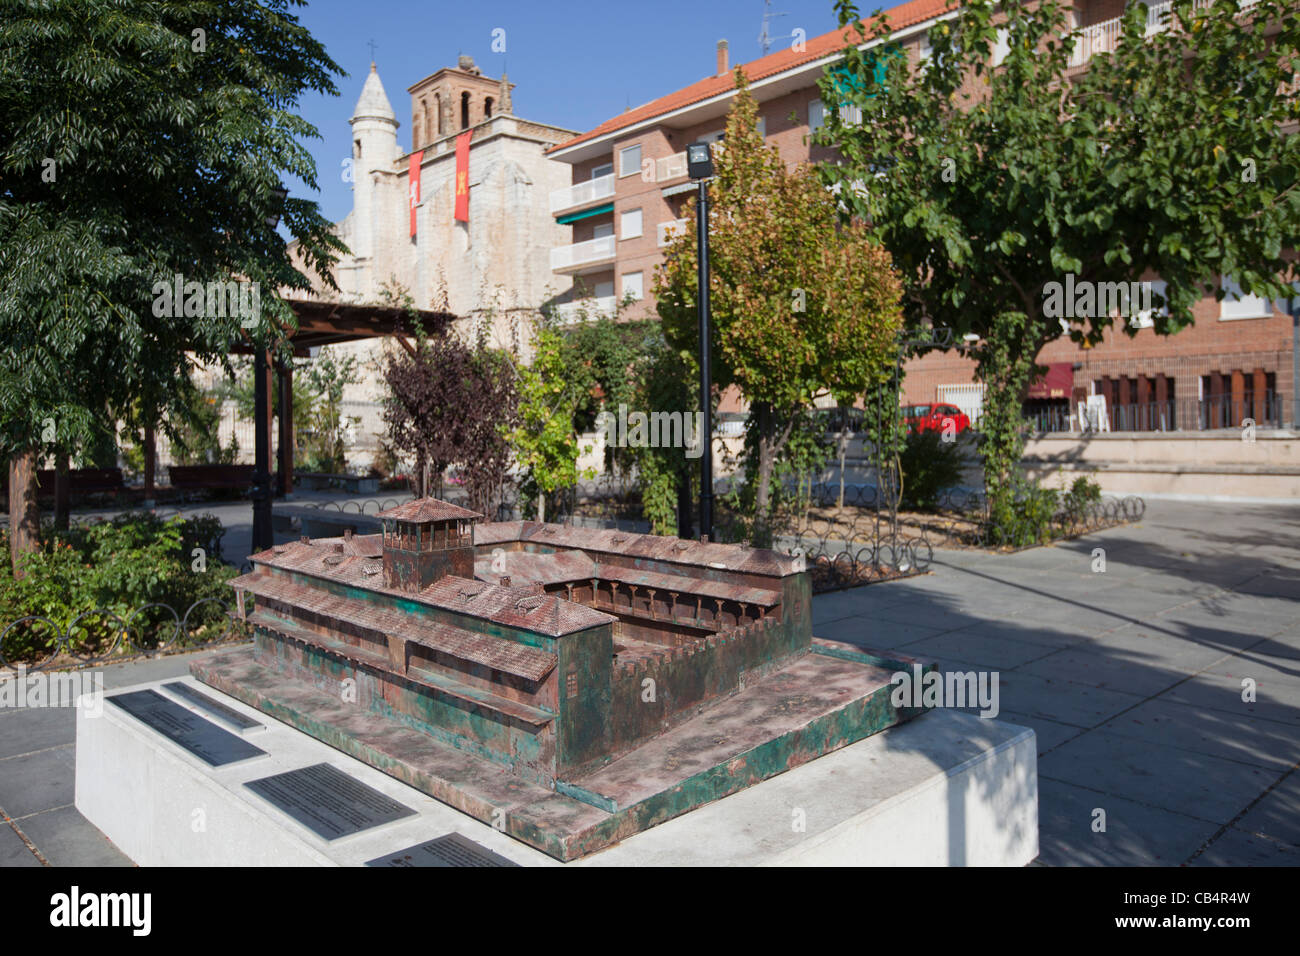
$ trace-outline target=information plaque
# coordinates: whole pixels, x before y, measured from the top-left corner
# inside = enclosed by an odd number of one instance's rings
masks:
[[[169,692],[206,711],[218,720],[240,731],[264,727],[262,723],[236,710],[182,681],[172,681],[161,686]]]
[[[520,865],[491,851],[458,833],[451,833],[369,861],[365,865],[369,867],[510,867]]]
[[[322,763],[246,782],[245,786],[326,840],[338,839],[415,814],[413,810],[329,764]]]
[[[151,689],[112,695],[107,700],[212,766],[222,766],[264,755],[265,751]]]

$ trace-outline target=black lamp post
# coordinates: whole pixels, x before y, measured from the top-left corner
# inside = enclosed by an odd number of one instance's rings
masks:
[[[713,491],[711,396],[708,239],[708,199],[707,182],[714,174],[709,142],[697,142],[687,146],[688,176],[698,184],[697,218],[698,270],[698,304],[700,347],[700,367],[702,418],[701,436],[702,446],[701,469],[700,531],[701,540],[712,538]]]
[[[267,550],[273,545],[270,458],[270,411],[267,390],[268,366],[266,350],[257,343],[254,333],[254,358],[255,467],[251,492],[253,504],[253,519],[252,542],[255,551]],[[288,189],[281,184],[271,192],[278,197],[277,210],[281,209],[288,194]],[[267,217],[266,222],[271,229],[277,228],[281,217],[278,211]]]

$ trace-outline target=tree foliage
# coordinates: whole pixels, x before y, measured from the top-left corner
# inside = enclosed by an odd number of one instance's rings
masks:
[[[519,399],[513,367],[504,353],[467,344],[449,330],[433,336],[418,335],[414,355],[395,350],[384,365],[383,376],[387,391],[384,415],[392,447],[415,458],[418,493],[440,495],[445,473],[453,466],[459,467],[470,507],[486,514],[494,514],[510,464],[510,449],[505,436],[514,424]],[[431,488],[423,483],[427,464]]]
[[[849,46],[822,86],[829,121],[822,141],[838,148],[843,163],[823,169],[851,212],[871,222],[871,233],[889,249],[905,283],[904,309],[908,325],[943,324],[980,339],[971,351],[987,386],[983,449],[988,494],[1009,509],[1020,481],[1017,466],[1023,434],[1018,411],[1041,346],[1065,334],[1077,342],[1098,343],[1117,316],[1097,313],[1066,325],[1044,314],[1044,286],[1073,274],[1076,283],[1139,282],[1152,272],[1167,282],[1166,311],[1156,302],[1155,330],[1168,335],[1192,322],[1191,305],[1208,292],[1223,297],[1219,275],[1234,276],[1246,292],[1276,297],[1296,272],[1286,256],[1300,237],[1300,142],[1281,131],[1300,121],[1294,86],[1300,55],[1300,13],[1283,0],[1262,0],[1240,15],[1234,0],[1206,6],[1175,0],[1168,29],[1147,36],[1147,6],[1128,5],[1117,50],[1093,56],[1083,73],[1069,73],[1070,37],[1061,3],[973,0],[928,32],[932,55],[922,70],[888,54],[892,38],[886,17],[876,18],[867,33],[852,2],[835,3]],[[990,67],[998,29],[995,6],[1006,15],[1007,55],[997,70]],[[838,106],[858,106],[862,122],[845,122]]]
[[[332,79],[340,70],[290,11],[300,0],[14,0],[0,14],[0,332],[0,451],[9,456],[38,449],[47,420],[54,423],[61,444],[83,440],[105,413],[156,419],[169,408],[181,416],[192,398],[189,352],[202,362],[223,361],[230,345],[246,332],[239,314],[154,314],[154,283],[180,274],[186,282],[258,282],[263,314],[248,332],[262,342],[272,342],[271,324],[290,325],[292,314],[273,294],[282,287],[310,289],[310,281],[294,267],[270,218],[280,217],[310,267],[325,276],[342,246],[312,200],[277,196],[281,179],[295,177],[315,189],[315,163],[301,142],[318,132],[294,112],[304,92],[338,94]]]
[[[591,398],[589,384],[573,377],[563,334],[543,316],[536,324],[533,336],[533,362],[518,369],[518,420],[508,437],[520,472],[521,502],[534,513],[538,520],[545,520],[548,502],[557,492],[575,486],[580,476],[577,464],[581,452],[575,420],[578,412]]]
[[[788,168],[775,148],[765,144],[757,129],[757,107],[740,68],[736,69],[737,94],[727,121],[724,149],[716,150],[710,209],[710,287],[713,379],[720,390],[735,383],[751,404],[750,427],[756,431],[755,505],[760,526],[767,516],[772,471],[797,421],[818,394],[826,392],[850,402],[884,374],[891,363],[893,336],[901,321],[899,284],[888,255],[859,222],[839,223],[836,200],[808,165]],[[667,340],[677,349],[697,349],[697,260],[695,230],[690,228],[671,242],[664,265],[656,272],[655,290]],[[687,218],[696,218],[695,202],[687,203]]]

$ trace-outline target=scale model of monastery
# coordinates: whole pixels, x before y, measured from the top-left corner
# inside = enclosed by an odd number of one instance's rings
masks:
[[[253,571],[233,580],[239,615],[252,626],[254,642],[192,665],[196,677],[561,860],[576,858],[895,724],[916,712],[890,704],[890,674],[912,663],[880,659],[851,646],[812,638],[810,578],[798,559],[769,550],[527,521],[479,523],[480,515],[437,499],[419,499],[381,513],[382,534],[301,540],[253,555]]]

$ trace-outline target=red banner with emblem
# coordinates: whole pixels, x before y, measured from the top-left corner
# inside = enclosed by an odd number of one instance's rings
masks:
[[[410,154],[408,170],[408,199],[410,227],[409,233],[413,238],[417,232],[417,206],[421,199],[421,178],[420,174],[423,151],[418,151]]]
[[[456,221],[469,222],[469,188],[468,173],[470,141],[474,132],[470,130],[459,134],[456,144],[455,203],[454,217]]]

